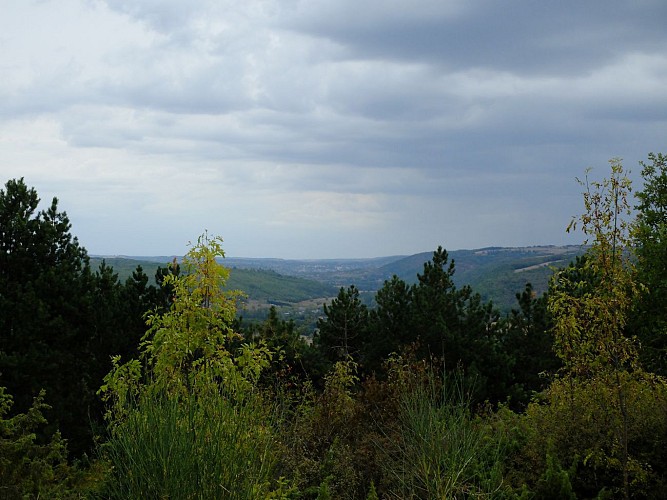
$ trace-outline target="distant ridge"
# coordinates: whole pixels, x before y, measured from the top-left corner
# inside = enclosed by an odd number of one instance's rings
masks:
[[[424,263],[431,260],[433,251],[406,256],[391,256],[372,258],[344,259],[294,259],[229,257],[220,261],[227,267],[232,269],[231,279],[241,279],[242,274],[256,282],[253,286],[247,281],[234,286],[249,288],[248,293],[266,298],[272,295],[280,296],[280,276],[304,279],[303,290],[310,289],[303,296],[313,297],[313,281],[327,287],[321,290],[328,293],[353,284],[365,293],[373,295],[393,274],[411,284],[417,282],[417,274],[422,272]],[[528,281],[539,295],[546,290],[553,267],[563,267],[586,251],[581,245],[538,245],[527,247],[487,247],[469,250],[456,250],[448,252],[449,256],[455,263],[454,283],[458,286],[469,285],[486,300],[492,300],[502,311],[508,311],[516,305],[515,295],[523,290]],[[92,256],[93,268],[104,258],[124,280],[130,274],[140,264],[151,278],[157,268],[173,261],[174,256]],[[285,279],[284,284],[293,300],[300,295],[293,288],[299,284]],[[259,275],[249,275],[241,270],[271,272],[260,279],[261,286],[256,285]]]

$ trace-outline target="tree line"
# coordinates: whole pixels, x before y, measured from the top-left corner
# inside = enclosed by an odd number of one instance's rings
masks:
[[[363,304],[356,286],[344,287],[324,309],[312,342],[306,341],[293,321],[285,321],[273,307],[263,322],[247,322],[235,314],[242,294],[224,290],[230,272],[215,260],[225,255],[219,238],[203,234],[183,259],[158,270],[153,285],[140,267],[123,284],[106,263],[92,271],[85,249],[70,235],[71,224],[54,199],[47,209],[38,211],[39,197],[22,179],[7,181],[0,198],[0,497],[124,498],[141,497],[198,498],[660,498],[667,485],[667,343],[667,156],[652,153],[642,165],[643,186],[632,202],[631,186],[619,159],[612,160],[610,177],[603,180],[582,179],[584,210],[567,231],[582,231],[588,241],[586,254],[553,274],[547,293],[537,296],[529,283],[517,295],[516,308],[504,316],[469,286],[454,286],[455,261],[439,246],[411,286],[395,276],[376,293],[374,308]]]

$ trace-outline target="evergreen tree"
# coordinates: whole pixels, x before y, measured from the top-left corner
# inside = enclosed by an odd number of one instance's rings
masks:
[[[419,338],[421,355],[426,358],[431,356],[442,358],[447,370],[462,368],[477,385],[476,397],[480,399],[504,400],[508,394],[507,385],[509,378],[509,361],[501,348],[501,344],[499,315],[490,303],[483,303],[479,294],[473,292],[470,286],[456,287],[452,278],[455,272],[455,265],[444,248],[440,247],[434,252],[432,260],[424,264],[423,274],[418,275],[418,283],[412,287],[412,329]]]
[[[640,338],[642,346],[641,361],[648,370],[661,375],[667,375],[667,190],[667,155],[650,153],[648,157],[649,163],[641,163],[644,182],[643,190],[636,193],[640,203],[635,207],[638,211],[637,224],[634,241],[638,258],[637,269],[639,278],[646,288],[645,292],[637,302],[630,321],[631,328]]]
[[[513,309],[505,323],[504,347],[511,362],[511,404],[516,408],[523,408],[530,400],[535,392],[540,392],[546,388],[550,380],[548,376],[554,374],[560,366],[559,362],[553,351],[553,338],[551,333],[552,323],[547,310],[547,293],[537,297],[532,286],[529,282],[523,292],[516,294],[519,309]]]
[[[363,345],[363,365],[367,372],[381,372],[383,362],[387,359],[390,354],[399,352],[402,347],[416,341],[415,332],[412,326],[412,290],[405,282],[394,275],[391,280],[385,281],[384,286],[377,292],[375,297],[376,307],[369,312],[369,329],[367,337]]]
[[[304,379],[309,378],[319,381],[324,375],[326,368],[318,367],[318,363],[313,364],[314,359],[314,348],[306,343],[299,332],[294,321],[281,319],[275,306],[271,306],[266,319],[263,323],[245,328],[244,337],[248,340],[262,340],[274,354],[270,371],[265,376],[275,383],[277,378],[289,386],[302,383]]]
[[[341,288],[336,298],[328,305],[324,304],[324,313],[326,318],[318,320],[318,333],[315,339],[316,344],[323,354],[331,363],[351,357],[355,360],[359,359],[361,347],[368,328],[368,309],[360,300],[358,289],[353,285],[347,289]]]
[[[453,281],[455,270],[455,262],[449,259],[448,253],[441,246],[434,253],[431,261],[425,263],[422,274],[418,274],[418,283],[412,288],[413,302],[413,326],[423,343],[423,347],[429,355],[445,357],[445,361],[451,361],[450,365],[456,365],[462,358],[462,345],[461,330],[465,301],[471,293],[469,287],[462,291],[458,291]]]
[[[94,284],[86,251],[70,233],[71,225],[65,212],[59,212],[56,197],[46,210],[38,211],[39,199],[35,190],[30,188],[22,180],[9,180],[0,194],[0,333],[0,384],[15,396],[16,410],[23,412],[30,408],[33,398],[45,388],[46,398],[53,410],[46,413],[50,423],[47,433],[59,427],[73,451],[80,452],[87,448],[91,438],[89,410],[95,399],[95,391],[90,376],[93,361],[90,334],[92,327],[91,300]]]
[[[36,192],[21,179],[8,181],[0,194],[0,385],[14,395],[16,411],[25,412],[31,407],[33,399],[43,388],[49,408],[45,415],[49,423],[42,431],[48,435],[59,429],[75,456],[91,449],[94,426],[101,423],[102,406],[95,394],[111,366],[111,354],[130,355],[136,353],[136,346],[146,328],[143,316],[146,311],[168,306],[170,299],[167,293],[147,284],[147,277],[140,268],[122,285],[117,275],[104,261],[96,272],[91,272],[87,252],[70,233],[71,225],[65,212],[60,212],[55,197],[46,210],[38,210],[40,201]],[[168,269],[161,278],[175,271]]]

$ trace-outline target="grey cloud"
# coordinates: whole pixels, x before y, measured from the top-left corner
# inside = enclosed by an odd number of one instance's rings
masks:
[[[661,52],[665,50],[664,21],[667,17],[667,4],[659,1],[633,2],[617,0],[592,2],[470,1],[453,15],[448,12],[448,2],[440,2],[442,9],[424,17],[410,15],[410,11],[419,9],[423,2],[407,3],[398,8],[406,13],[383,19],[382,2],[375,4],[378,9],[357,11],[357,3],[340,2],[341,7],[325,16],[317,16],[321,11],[313,9],[312,13],[290,21],[294,29],[334,40],[349,49],[350,58],[371,58],[385,60],[422,61],[454,70],[466,67],[477,67],[528,74],[577,74],[613,61],[621,51]]]
[[[143,0],[139,2],[131,0],[105,0],[104,3],[112,10],[128,15],[145,23],[152,29],[165,34],[171,34],[180,30],[190,19],[195,12],[197,3],[153,0]]]
[[[623,156],[631,167],[649,151],[664,148],[667,114],[667,37],[662,26],[667,6],[656,2],[513,2],[424,0],[410,3],[399,0],[306,2],[126,1],[90,2],[80,21],[100,24],[95,50],[84,50],[90,33],[76,25],[62,52],[45,50],[58,30],[44,23],[45,35],[14,33],[5,40],[16,54],[0,53],[0,68],[12,70],[11,77],[0,83],[0,131],[17,131],[17,150],[8,154],[20,172],[22,157],[36,158],[66,180],[57,188],[94,192],[92,178],[113,185],[113,192],[103,191],[106,211],[116,202],[143,212],[146,225],[153,214],[168,213],[182,228],[172,237],[181,243],[192,237],[192,224],[204,220],[230,228],[232,237],[253,239],[252,233],[270,234],[272,248],[288,248],[292,238],[300,238],[299,249],[312,244],[311,256],[343,255],[345,238],[359,241],[365,255],[400,252],[399,234],[420,252],[442,242],[449,247],[494,244],[550,243],[559,238],[579,195],[574,179],[589,165],[603,169],[609,156]],[[86,218],[96,200],[82,197],[76,208]],[[132,215],[122,215],[128,227],[138,223]],[[336,225],[333,235],[320,228]]]

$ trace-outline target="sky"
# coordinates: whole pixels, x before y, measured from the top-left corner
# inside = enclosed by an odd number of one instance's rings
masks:
[[[641,187],[640,163],[651,152],[667,152],[667,3],[663,0],[538,1],[444,0],[2,0],[0,7],[0,182],[22,177],[47,202],[56,196],[72,222],[72,232],[91,255],[182,255],[203,231],[224,237],[226,254],[234,257],[339,258],[407,255],[443,247],[450,250],[484,247],[577,244],[583,237],[564,232],[570,220],[584,210],[579,179],[592,166],[591,178],[608,176],[610,158],[621,157],[637,188]]]

